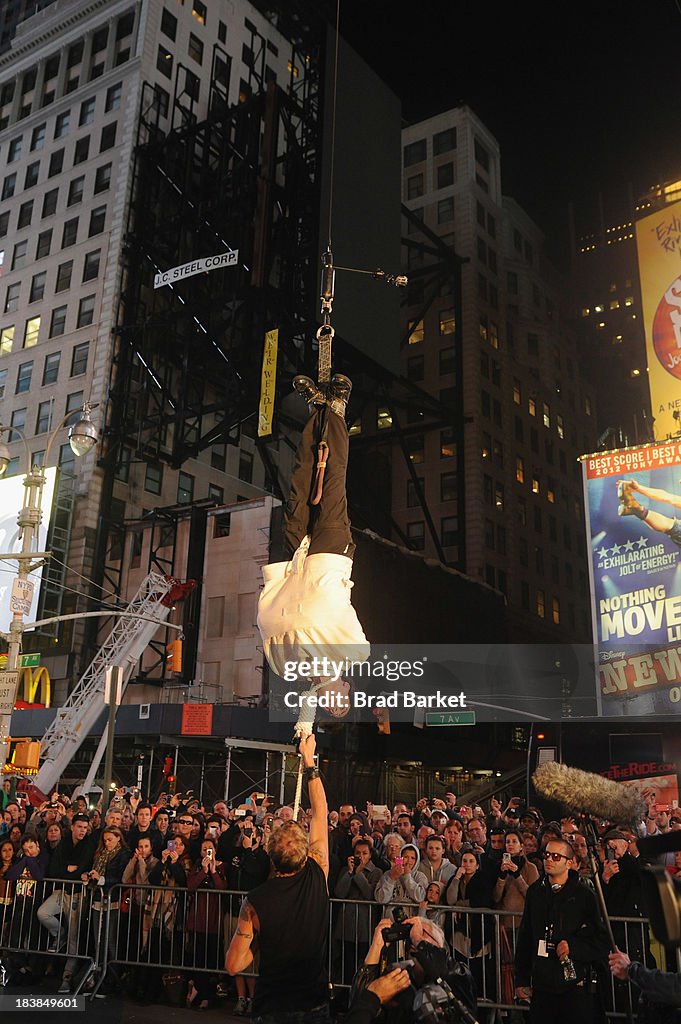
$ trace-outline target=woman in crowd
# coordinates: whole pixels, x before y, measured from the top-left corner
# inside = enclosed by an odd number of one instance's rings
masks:
[[[122,953],[123,959],[137,965],[131,971],[129,984],[134,997],[143,1002],[147,1002],[155,997],[160,989],[160,981],[154,968],[141,966],[140,962],[148,959],[145,944],[144,921],[144,910],[148,894],[147,888],[132,888],[130,895],[130,908],[127,917],[127,928],[122,937],[123,948]],[[148,886],[150,873],[159,861],[153,854],[151,839],[143,836],[138,841],[136,848],[124,869],[122,879],[123,884],[137,887]]]
[[[395,904],[404,905],[407,916],[416,916],[418,911],[418,905],[425,897],[425,886],[418,880],[418,868],[420,861],[420,855],[417,846],[412,843],[404,843],[389,871],[385,872],[376,886],[375,897],[376,902],[384,903],[387,917],[392,917],[392,909]]]
[[[12,844],[14,849],[15,855],[19,855],[21,847],[21,843],[23,835],[22,827],[18,824],[14,824],[9,828],[8,839]]]
[[[92,924],[94,935],[101,935],[100,929],[105,928],[106,914],[106,897],[111,895],[108,920],[107,949],[110,965],[100,989],[103,995],[115,991],[120,981],[114,962],[117,956],[118,936],[120,925],[120,904],[122,892],[121,887],[124,872],[132,856],[121,829],[114,826],[106,826],[102,832],[94,855],[93,866],[89,873],[89,878],[92,889]]]
[[[484,928],[481,915],[457,914],[454,920],[454,946],[456,958],[467,962],[475,980],[479,996],[491,997],[489,970],[486,971],[486,987],[483,987],[483,966],[490,953],[493,928],[488,920]],[[450,881],[446,893],[446,904],[455,908],[490,908],[492,903],[491,883],[488,875],[481,870],[479,854],[464,849],[461,856],[461,865]]]
[[[180,964],[183,960],[183,928],[186,915],[186,892],[177,890],[187,890],[187,879],[192,867],[187,840],[180,835],[169,838],[159,861],[149,874],[150,884],[162,886],[163,889],[154,890],[154,897],[149,909],[149,918],[145,927],[156,929],[154,941],[158,945],[163,963]]]
[[[499,870],[499,876],[493,890],[493,901],[495,909],[505,912],[500,922],[500,945],[502,988],[502,1001],[512,1001],[515,994],[514,972],[515,934],[520,922],[524,908],[527,890],[539,877],[539,872],[536,866],[524,856],[521,835],[518,831],[508,830],[505,836],[505,848]]]
[[[62,831],[60,825],[56,823],[52,823],[47,827],[45,835],[45,848],[50,856],[61,841],[62,837]]]
[[[15,860],[14,844],[6,837],[0,843],[0,944],[4,944],[8,935],[11,917],[12,895],[12,888],[10,882],[6,879],[6,875]]]
[[[49,858],[48,850],[42,850],[37,839],[31,835],[25,835],[22,840],[21,855],[9,868],[4,876],[8,885],[13,884],[11,917],[9,944],[14,950],[25,949],[26,952],[12,954],[9,961],[12,968],[16,973],[15,981],[26,982],[31,981],[32,973],[30,967],[30,951],[37,949],[39,928],[35,911],[42,899],[42,888],[40,884],[45,876]]]
[[[228,889],[238,892],[248,892],[268,879],[270,868],[270,860],[264,848],[264,839],[263,830],[254,825],[253,819],[247,818],[244,825],[240,830],[226,873]],[[250,1015],[255,986],[255,977],[251,974],[247,975],[242,973],[234,977],[237,999],[234,1011],[235,1015]],[[225,936],[225,947],[231,940],[232,934],[237,929],[240,904],[240,897],[236,904],[232,903],[225,921],[227,932]],[[254,961],[253,970],[257,971],[257,962]]]
[[[222,925],[225,909],[220,892],[226,890],[227,886],[223,865],[216,858],[217,845],[213,839],[203,839],[201,846],[201,858],[194,866],[188,877],[187,884],[192,896],[188,910],[186,925],[193,963],[197,968],[194,972],[187,1000],[189,1006],[198,1003],[199,1008],[206,1009],[216,990],[216,977],[214,971],[221,967],[221,955]]]

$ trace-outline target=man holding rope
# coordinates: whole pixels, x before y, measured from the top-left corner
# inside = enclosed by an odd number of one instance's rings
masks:
[[[312,813],[309,835],[294,821],[286,822],[270,836],[267,850],[275,873],[267,881],[250,892],[241,907],[237,928],[227,952],[225,966],[228,973],[233,975],[248,968],[256,949],[261,953],[253,1003],[254,1024],[298,1024],[304,1012],[306,1024],[326,1024],[329,1020],[327,950],[329,920],[328,875],[328,808],[321,776],[314,763],[315,737],[310,734],[300,740],[300,750]]]

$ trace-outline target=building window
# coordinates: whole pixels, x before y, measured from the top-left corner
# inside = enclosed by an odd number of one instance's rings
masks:
[[[204,49],[202,41],[192,33],[189,34],[188,56],[199,64],[202,64],[203,58],[203,51]]]
[[[52,229],[47,230],[39,233],[36,251],[36,260],[41,259],[49,255],[50,251],[52,234]]]
[[[454,196],[450,196],[437,202],[437,223],[440,224],[449,222],[454,220]]]
[[[65,149],[61,149],[51,153],[48,169],[48,177],[52,177],[62,172],[63,169]]]
[[[24,339],[23,347],[26,348],[34,347],[38,343],[38,339],[41,323],[41,316],[37,316],[27,320],[25,324]]]
[[[453,185],[455,180],[454,167],[454,163],[450,162],[438,167],[436,171],[436,185],[437,189],[441,189]]]
[[[193,0],[192,7],[192,15],[200,24],[205,25],[207,17],[207,6],[200,0]]]
[[[182,471],[178,473],[177,504],[189,504],[193,501],[194,485],[194,477]]]
[[[487,172],[489,171],[490,163],[490,155],[488,151],[477,138],[474,141],[475,160],[481,168]]]
[[[78,225],[78,217],[69,220],[64,223],[62,239],[62,249],[74,245],[77,239]]]
[[[95,294],[81,298],[79,304],[77,322],[77,328],[91,325],[93,323],[95,304]]]
[[[108,190],[110,186],[111,176],[112,164],[107,164],[97,169],[95,177],[94,190],[95,195]]]
[[[550,407],[547,403],[543,403],[543,423],[546,429],[550,429],[551,424],[550,415]]]
[[[12,173],[4,178],[2,192],[2,201],[10,198],[14,195],[16,184],[16,173]]]
[[[33,204],[33,200],[29,200],[29,201],[22,203],[19,209],[19,213],[17,223],[17,229],[19,230],[30,225],[32,217]]]
[[[115,145],[116,139],[117,122],[114,121],[102,128],[100,143],[100,153],[104,152],[111,148]]]
[[[173,41],[176,41],[177,26],[178,22],[176,17],[171,14],[167,9],[164,9],[162,13],[161,24],[161,32]]]
[[[440,459],[456,458],[456,451],[455,434],[453,426],[440,431]]]
[[[425,545],[425,525],[424,521],[419,521],[408,523],[406,531],[409,544],[411,549],[419,551],[424,549]]]
[[[23,136],[18,136],[11,141],[8,148],[7,163],[11,163],[21,158]]]
[[[45,357],[42,381],[43,386],[55,384],[58,378],[61,354],[60,352],[54,352]]]
[[[451,501],[456,500],[458,496],[457,485],[457,474],[452,472],[441,474],[440,481],[440,501]]]
[[[6,295],[4,310],[5,313],[16,311],[19,303],[20,287],[20,282],[15,282],[15,283],[8,285]]]
[[[104,231],[106,212],[106,205],[92,210],[91,213],[88,233],[88,237],[92,237]]]
[[[58,194],[58,187],[45,193],[43,200],[42,211],[41,216],[43,219],[54,214],[57,208]]]
[[[67,202],[67,207],[75,205],[81,202],[83,198],[84,184],[84,176],[72,180],[69,186]]]
[[[30,391],[32,377],[33,361],[19,364],[15,393],[16,394],[24,393]]]
[[[97,250],[86,254],[84,262],[82,281],[85,282],[97,278],[99,273],[101,250]]]
[[[70,122],[70,109],[58,115],[56,119],[54,137],[56,139],[61,138],[68,133]]]
[[[81,103],[79,119],[79,126],[83,126],[91,124],[94,120],[96,101],[96,97],[91,97]]]
[[[22,407],[21,409],[15,409],[12,413],[10,419],[10,425],[14,428],[22,432],[25,430],[27,409]]]
[[[456,330],[456,314],[455,309],[453,307],[439,311],[439,334],[443,336],[455,334]]]
[[[426,160],[426,140],[422,139],[404,146],[403,161],[404,167],[408,167]]]
[[[9,353],[12,351],[14,335],[14,325],[0,329],[0,355],[4,355]]]
[[[46,279],[47,273],[44,271],[32,276],[29,299],[29,303],[41,300],[44,296]]]
[[[163,474],[163,468],[162,464],[147,464],[146,468],[144,488],[147,491],[156,495],[160,495],[162,490]]]
[[[74,346],[72,358],[70,377],[75,377],[86,373],[89,353],[89,342],[85,342]]]
[[[437,133],[433,137],[433,154],[437,156],[451,151],[457,147],[457,133],[456,126]]]
[[[452,374],[456,372],[456,348],[453,346],[441,350],[439,354],[439,369],[440,375]]]
[[[541,590],[537,590],[536,599],[536,613],[539,617],[544,618],[545,616],[545,594],[544,590],[539,589]]]
[[[454,516],[449,516],[441,518],[441,543],[443,547],[451,547],[458,544],[458,518]]]
[[[520,456],[516,456],[516,482],[523,484],[525,479],[524,459]]]
[[[238,475],[239,479],[250,484],[252,482],[253,468],[253,454],[243,449],[241,449],[239,453],[239,458]]]
[[[158,46],[156,67],[159,72],[169,79],[172,77],[173,63],[173,54],[161,45]]]
[[[88,135],[78,140],[75,147],[74,154],[74,166],[86,161],[88,160],[89,154],[90,136]]]
[[[407,494],[406,503],[408,508],[416,507],[421,504],[421,496],[423,493],[423,477],[417,477],[417,484],[411,478],[407,482]]]
[[[416,382],[423,381],[424,377],[424,355],[411,356],[407,361],[407,378],[411,381]]]
[[[0,237],[5,237],[8,232],[10,211],[4,211],[0,216]]]
[[[415,434],[405,438],[405,447],[408,457],[413,464],[420,464],[424,462],[424,438],[423,434]]]
[[[55,289],[56,292],[60,292],[69,288],[71,283],[72,270],[74,261],[70,260],[65,262],[58,267]]]
[[[424,341],[424,322],[421,318],[421,320],[411,322],[409,333],[409,344],[415,344]]]
[[[412,176],[407,179],[407,199],[412,200],[421,197],[424,193],[424,174],[418,174]]]
[[[35,434],[37,435],[45,433],[51,429],[51,415],[53,403],[51,400],[39,402],[36,420]]]
[[[493,550],[495,549],[495,533],[493,520],[488,519],[484,519],[484,533],[485,545],[488,549]]]
[[[54,308],[52,311],[50,325],[50,331],[49,336],[50,338],[63,335],[65,331],[66,318],[67,312],[67,305]]]
[[[106,94],[105,113],[119,109],[121,104],[122,90],[122,83],[120,82],[109,87]]]

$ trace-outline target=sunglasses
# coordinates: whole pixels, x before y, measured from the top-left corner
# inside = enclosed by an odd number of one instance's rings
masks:
[[[542,855],[543,859],[549,859],[555,862],[557,862],[562,859],[569,860],[573,859],[569,856],[565,855],[555,852],[544,851]]]
[[[178,823],[181,824],[191,825],[194,823],[192,819],[178,819]]]

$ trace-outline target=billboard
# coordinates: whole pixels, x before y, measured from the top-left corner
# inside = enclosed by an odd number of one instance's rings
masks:
[[[599,714],[620,715],[681,714],[681,441],[586,455],[582,459],[587,517],[594,643],[596,647]]]
[[[0,479],[0,553],[5,554],[22,551],[16,517],[23,506],[25,489],[23,476],[14,476],[6,479]],[[16,581],[16,563],[6,558],[0,561],[0,630],[6,630],[12,618],[13,585]],[[33,551],[44,551],[47,541],[47,535],[56,483],[56,468],[51,467],[44,470],[45,480],[42,496],[42,522],[39,529],[37,545]],[[30,575],[30,580],[35,584],[30,602],[22,609],[28,622],[35,620],[38,603],[42,568],[37,568]],[[15,588],[14,601],[17,601]]]
[[[636,223],[636,237],[646,342],[648,373],[655,438],[659,441],[681,432],[681,300],[681,200],[653,213]]]

